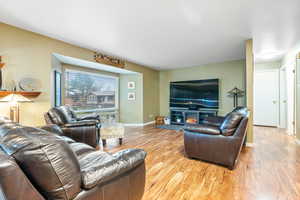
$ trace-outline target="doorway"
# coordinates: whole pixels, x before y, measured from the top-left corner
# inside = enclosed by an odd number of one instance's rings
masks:
[[[256,70],[254,74],[254,125],[266,126],[279,127],[279,108],[280,110],[279,103],[279,69],[269,69],[267,70]]]

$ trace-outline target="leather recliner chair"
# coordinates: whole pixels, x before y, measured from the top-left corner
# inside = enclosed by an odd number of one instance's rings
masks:
[[[100,119],[99,115],[95,114],[88,115],[81,117],[77,117],[75,113],[70,106],[61,106],[57,107],[51,108],[48,112],[44,114],[44,119],[45,117],[46,124],[55,124],[59,126],[62,130],[65,136],[67,136],[78,142],[82,142],[87,144],[93,147],[98,147],[99,143],[100,135]]]
[[[203,124],[197,126],[187,127],[184,128],[184,143],[185,151],[188,157],[195,158],[206,161],[226,166],[230,169],[234,169],[236,164],[245,139],[248,121],[248,116],[249,114],[247,108],[239,107],[226,115],[225,117],[211,117],[206,119]]]
[[[9,121],[0,120],[0,198],[6,200],[43,200],[47,199],[56,200],[113,200],[117,199],[128,200],[140,200],[143,195],[145,183],[145,167],[144,160],[147,153],[140,149],[128,149],[112,154],[96,150],[90,146],[85,144],[76,142],[70,138],[63,136],[58,126],[52,125],[45,127],[46,130],[30,127],[25,127]]]

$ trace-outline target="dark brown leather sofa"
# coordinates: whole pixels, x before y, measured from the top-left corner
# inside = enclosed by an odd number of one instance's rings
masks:
[[[100,134],[100,119],[99,115],[94,114],[81,117],[77,117],[75,113],[70,106],[61,106],[59,107],[55,107],[50,109],[44,116],[47,124],[55,124],[59,126],[62,130],[64,135],[69,137],[78,142],[82,142],[87,144],[93,147],[98,147]]]
[[[145,181],[145,167],[144,160],[147,153],[140,149],[131,149],[120,151],[114,154],[110,154],[102,151],[98,151],[88,145],[76,142],[70,138],[61,135],[60,129],[56,125],[48,126],[44,130],[42,129],[22,126],[7,120],[0,119],[0,198],[6,200],[67,200],[71,199],[78,200],[140,200],[143,196]]]
[[[197,126],[187,127],[184,128],[184,141],[185,151],[188,157],[195,158],[214,163],[219,164],[226,166],[230,169],[234,169],[236,164],[245,139],[248,121],[248,112],[247,108],[243,107],[238,107],[224,117],[210,117],[205,119],[203,124]]]

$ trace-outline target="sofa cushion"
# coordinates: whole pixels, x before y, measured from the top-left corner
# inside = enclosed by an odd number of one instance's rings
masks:
[[[97,185],[110,180],[134,168],[140,164],[143,163],[146,156],[146,152],[140,149],[127,149],[129,150],[124,150],[112,155],[105,152],[97,151],[89,153],[82,157],[79,161],[82,174],[82,181],[84,189],[91,189]]]
[[[220,128],[222,135],[226,136],[230,136],[233,135],[236,129],[243,117],[241,114],[234,112],[230,112],[232,113],[227,114],[224,120],[224,121],[220,127]]]
[[[65,106],[56,107],[61,111],[61,112],[64,116],[67,121],[67,123],[70,123],[74,121],[77,121],[76,116],[74,112],[70,106],[65,105]]]
[[[220,129],[218,127],[204,124],[200,124],[202,125],[187,127],[185,127],[184,130],[193,132],[197,132],[206,134],[215,135],[220,135],[221,133]]]
[[[16,126],[12,126],[10,130],[6,130],[4,136],[0,138],[0,146],[7,154],[13,156],[26,175],[40,192],[49,199],[73,199],[81,190],[81,177],[79,164],[74,153],[64,139],[56,135],[40,129],[27,127]]]

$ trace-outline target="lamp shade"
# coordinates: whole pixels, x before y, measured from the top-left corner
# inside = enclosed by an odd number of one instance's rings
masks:
[[[0,99],[0,102],[31,102],[33,101],[19,94],[11,94],[9,95],[8,95]]]

